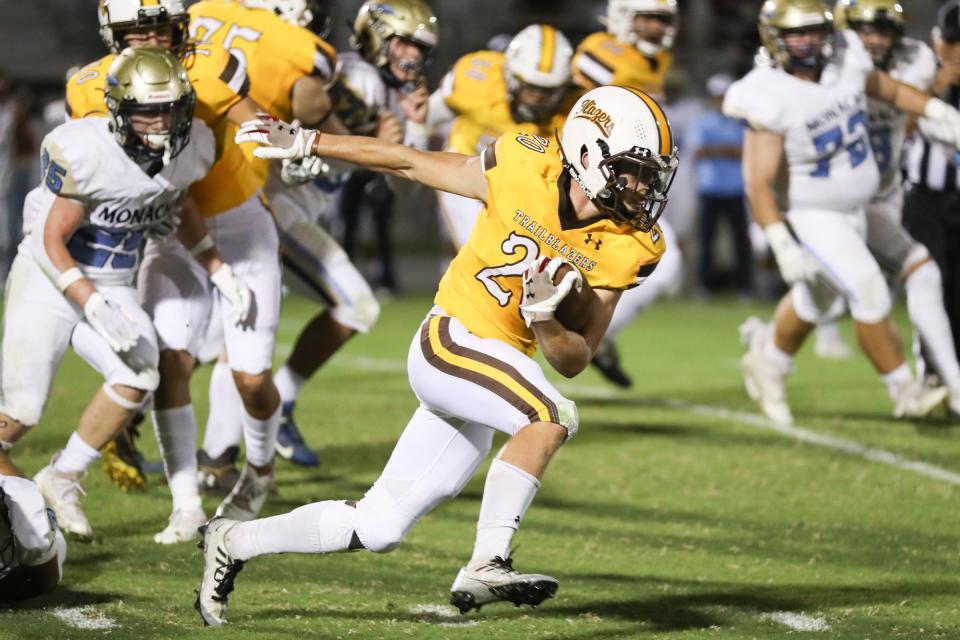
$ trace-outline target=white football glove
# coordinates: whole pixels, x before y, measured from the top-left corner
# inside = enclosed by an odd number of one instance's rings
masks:
[[[528,327],[535,322],[545,321],[553,318],[556,308],[574,286],[579,292],[583,285],[581,272],[575,266],[570,272],[566,273],[558,284],[554,284],[554,278],[559,267],[566,262],[560,257],[548,258],[544,257],[531,262],[523,274],[522,298],[520,306],[521,314]]]
[[[177,231],[181,222],[181,218],[177,215],[171,214],[161,220],[146,228],[144,235],[148,238],[154,240],[162,240],[175,234]]]
[[[118,353],[124,353],[133,348],[139,340],[140,334],[134,319],[127,314],[122,305],[108,301],[100,292],[94,292],[88,299],[84,306],[84,313],[88,322],[108,343],[113,350]]]
[[[230,315],[232,323],[239,325],[244,322],[249,314],[252,302],[252,295],[249,289],[235,277],[229,264],[223,263],[210,277],[211,281],[221,294],[230,304]]]
[[[243,123],[235,136],[235,143],[240,144],[253,141],[260,146],[253,151],[255,156],[265,159],[283,159],[296,160],[310,156],[312,152],[313,144],[318,134],[316,130],[304,129],[285,122],[263,112],[258,112],[257,119],[247,121]]]
[[[936,98],[931,98],[926,102],[923,117],[919,119],[918,126],[923,136],[931,141],[949,146],[955,149],[960,149],[960,111],[943,101]]]
[[[293,186],[309,183],[322,176],[326,176],[330,170],[330,166],[320,158],[315,156],[310,156],[297,160],[283,159],[281,169],[281,179],[285,184]]]
[[[773,252],[783,280],[790,285],[800,281],[812,281],[820,274],[820,270],[810,254],[800,245],[783,222],[777,222],[767,226],[764,230],[768,242]]]

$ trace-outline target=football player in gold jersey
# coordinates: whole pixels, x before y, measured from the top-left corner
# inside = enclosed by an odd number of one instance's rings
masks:
[[[663,95],[664,78],[672,63],[671,47],[675,33],[677,14],[677,0],[608,0],[606,20],[607,31],[594,33],[581,41],[573,60],[573,71],[576,83],[588,90],[601,85],[631,86],[659,97]]]
[[[505,132],[522,131],[550,139],[562,126],[566,115],[575,100],[570,69],[572,47],[562,32],[547,24],[533,24],[520,31],[510,42],[505,52],[483,50],[468,54],[459,59],[431,97],[428,113],[428,128],[435,129],[445,122],[452,122],[446,148],[457,153],[474,155]],[[477,201],[448,193],[439,193],[441,213],[455,247],[459,248],[466,243],[482,205]]]
[[[339,244],[315,221],[335,200],[312,184],[286,185],[279,165],[274,166],[265,188],[279,228],[285,285],[326,307],[305,325],[286,364],[277,371],[276,380],[282,403],[283,418],[278,434],[278,454],[300,465],[319,465],[319,457],[306,443],[293,420],[296,400],[305,383],[355,332],[369,332],[379,316],[379,305],[370,287]],[[315,56],[331,58],[330,46],[308,27],[326,10],[317,0],[244,0],[240,2],[204,0],[190,7],[192,29],[199,39],[227,45],[229,34],[247,34],[229,41],[250,62],[247,67],[251,83],[251,95],[270,112],[283,119],[296,119],[308,126],[326,113],[310,113],[313,102],[303,97],[307,90],[327,91],[325,82],[314,88],[319,79],[312,74]],[[426,103],[426,90],[418,88],[408,94],[399,89],[405,82],[417,87],[423,76],[424,63],[437,40],[436,18],[428,5],[420,0],[389,0],[363,3],[357,15],[352,39],[359,50],[338,56],[338,78],[329,89],[334,113],[356,134],[402,135],[390,108],[400,110],[416,91],[423,92],[419,102]],[[225,363],[218,363],[210,382],[211,411],[200,455],[204,473],[223,452],[233,451],[240,438],[239,424],[231,407],[232,383]],[[311,163],[299,166],[307,179],[315,177],[305,170]],[[287,163],[282,170],[289,173],[299,163]],[[421,136],[423,149],[427,143],[425,130]],[[408,137],[415,125],[406,123]]]
[[[320,135],[267,117],[243,125],[238,140],[259,142],[262,157],[295,159],[309,155],[336,158],[482,201],[485,205],[468,243],[462,248],[440,283],[435,305],[414,336],[408,356],[409,378],[420,404],[402,434],[380,478],[360,501],[324,501],[304,506],[285,515],[244,523],[216,517],[203,529],[204,569],[196,606],[206,624],[223,625],[229,593],[244,562],[259,555],[284,552],[327,553],[359,548],[382,553],[394,549],[414,523],[438,504],[456,495],[487,456],[496,430],[511,436],[487,472],[473,555],[451,586],[451,602],[465,612],[496,600],[535,605],[555,594],[559,582],[550,576],[518,573],[512,566],[510,543],[540,484],[540,479],[553,454],[579,428],[576,404],[561,395],[530,356],[539,345],[551,366],[568,378],[586,368],[623,290],[641,283],[665,251],[657,224],[678,162],[669,125],[661,107],[645,93],[626,88],[600,87],[585,94],[572,108],[558,141],[526,133],[505,133],[478,155],[421,151],[368,138]],[[553,316],[559,302],[585,279],[595,290],[599,300],[589,308],[582,332],[569,331]],[[555,281],[562,263],[576,267]]]
[[[664,90],[664,78],[672,63],[670,51],[676,29],[677,5],[675,0],[609,0],[605,20],[608,31],[591,34],[579,46],[572,63],[575,82],[586,90],[601,85],[612,85],[632,87],[660,97]],[[669,290],[682,280],[683,260],[670,225],[665,223],[662,228],[668,243],[674,248],[662,262],[646,287],[623,296],[613,317],[607,334],[599,347],[592,363],[607,380],[620,387],[630,387],[633,381],[623,368],[615,344],[616,336],[640,313],[665,291]]]

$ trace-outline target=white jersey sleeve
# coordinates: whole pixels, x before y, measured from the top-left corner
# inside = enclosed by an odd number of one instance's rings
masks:
[[[781,72],[774,67],[758,66],[741,79],[730,86],[725,94],[722,108],[724,115],[741,121],[754,130],[767,131],[784,134],[786,130],[783,110],[785,105],[779,100],[768,97],[763,89],[770,81],[775,81]]]
[[[56,531],[48,514],[44,500],[36,484],[27,479],[0,475],[0,486],[4,503],[0,508],[5,508],[9,515],[12,532],[16,542],[17,550],[16,562],[27,566],[36,566],[46,563],[56,555]]]
[[[923,92],[927,92],[933,84],[938,68],[938,62],[935,53],[925,42],[911,38],[903,38],[898,50],[894,52],[893,62],[890,71],[891,77],[914,87]]]

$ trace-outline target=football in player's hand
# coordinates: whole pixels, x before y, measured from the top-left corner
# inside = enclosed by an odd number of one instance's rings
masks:
[[[592,308],[594,304],[599,304],[599,298],[584,276],[582,280],[582,286],[579,291],[574,286],[560,303],[555,312],[555,318],[568,330],[580,333],[584,330]],[[569,263],[564,263],[558,269],[554,278],[554,283],[559,283],[565,274],[576,267]]]

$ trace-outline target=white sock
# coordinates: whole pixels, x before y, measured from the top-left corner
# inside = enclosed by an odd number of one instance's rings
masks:
[[[769,335],[764,344],[763,351],[765,357],[784,374],[788,374],[792,371],[794,356],[781,350],[775,343],[773,336],[773,331],[770,331]]]
[[[273,459],[277,433],[279,428],[281,417],[281,406],[278,406],[273,414],[264,421],[253,417],[244,409],[241,416],[246,452],[246,458],[248,463],[255,466],[264,466],[270,463]]]
[[[276,374],[274,381],[280,395],[281,403],[295,402],[307,380],[299,375],[291,369],[288,365],[283,365]]]
[[[478,522],[476,542],[471,562],[487,561],[496,556],[507,559],[512,538],[519,528],[522,519],[540,486],[540,482],[535,477],[511,464],[498,459],[494,459],[487,474]]]
[[[209,412],[203,440],[203,449],[211,458],[218,458],[228,447],[239,445],[242,438],[243,429],[242,425],[243,403],[236,386],[228,363],[219,361],[215,365],[211,376],[209,388]]]
[[[892,371],[886,374],[882,374],[881,377],[886,386],[891,399],[896,401],[900,394],[901,390],[906,385],[913,381],[913,377],[907,364],[903,363]]]
[[[261,555],[273,553],[328,553],[348,550],[355,528],[356,509],[341,501],[324,501],[303,506],[283,515],[240,523],[228,533],[226,541],[228,553],[237,559],[246,560]]]
[[[66,446],[61,452],[54,463],[54,469],[60,473],[81,473],[85,471],[89,465],[100,457],[99,451],[88,444],[80,437],[78,433],[74,432],[70,437]]]
[[[926,262],[912,272],[905,282],[908,310],[911,321],[925,343],[935,368],[942,378],[945,385],[950,388],[960,388],[960,366],[957,361],[955,347],[950,324],[944,306],[941,273],[934,262]]]
[[[200,507],[200,497],[197,485],[197,470],[196,451],[197,427],[195,414],[192,403],[184,406],[168,409],[151,411],[154,427],[164,465],[165,472],[172,497],[174,509],[195,509]]]

